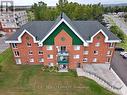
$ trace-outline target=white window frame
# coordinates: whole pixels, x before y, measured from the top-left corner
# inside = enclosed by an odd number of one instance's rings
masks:
[[[29,61],[30,62],[34,62],[34,58],[30,58]]]
[[[83,58],[83,62],[88,62],[88,58]]]
[[[53,59],[53,55],[51,54],[50,54],[47,55],[47,59]],[[50,56],[49,58],[48,55]]]
[[[33,50],[32,52],[30,49],[29,54],[29,55],[33,55]],[[32,54],[30,53],[31,51],[32,53]]]
[[[42,52],[42,50],[39,50],[38,53],[40,55],[43,55],[43,50]],[[39,53],[41,51],[42,53],[42,54]]]
[[[74,55],[73,56],[74,59],[79,59],[80,57],[80,55],[78,54]]]
[[[31,47],[32,45],[32,44],[28,42],[26,43],[27,47]],[[28,45],[29,44],[31,45]]]
[[[16,43],[12,43],[12,48],[17,48],[17,44]]]
[[[98,42],[94,45],[97,47],[101,46],[100,45],[100,42]]]
[[[93,50],[97,52],[93,54],[95,55],[98,55],[99,52],[97,50]]]
[[[15,51],[14,52],[14,56],[16,57],[20,57],[20,53],[19,51]],[[17,52],[19,53],[19,54],[18,56]]]
[[[21,61],[21,59],[15,59],[16,64],[22,64]]]
[[[89,51],[88,50],[84,50],[83,53],[84,55],[88,55]]]
[[[114,48],[114,45],[116,44],[112,43],[109,43],[109,48]]]
[[[110,63],[111,62],[111,58],[109,57],[107,57],[106,62],[106,63]],[[109,60],[109,61],[108,62],[108,60]]]
[[[110,50],[107,51],[107,56],[111,56],[112,55],[112,51]]]
[[[74,45],[74,50],[80,50],[80,45]]]
[[[49,45],[45,47],[47,48],[45,49],[49,50],[53,50],[53,46],[51,45]]]
[[[97,58],[93,58],[93,62],[97,62]]]
[[[44,62],[44,58],[39,58],[38,61],[40,62]]]

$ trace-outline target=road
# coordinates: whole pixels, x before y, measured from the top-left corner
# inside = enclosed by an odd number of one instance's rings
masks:
[[[112,60],[111,66],[113,69],[121,79],[125,84],[127,87],[127,59],[123,59],[122,56],[120,56],[119,52],[115,52]]]
[[[112,19],[117,26],[126,34],[127,34],[127,24],[121,19],[117,16],[111,15],[104,15],[104,17],[108,17]],[[109,18],[109,21],[112,25],[112,23]]]

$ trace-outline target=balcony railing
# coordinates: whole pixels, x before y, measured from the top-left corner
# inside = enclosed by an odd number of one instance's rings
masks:
[[[58,55],[62,55],[67,56],[70,54],[66,51],[60,51],[59,50]]]
[[[61,64],[67,64],[69,61],[67,59],[63,59],[63,60],[58,59],[58,63]]]

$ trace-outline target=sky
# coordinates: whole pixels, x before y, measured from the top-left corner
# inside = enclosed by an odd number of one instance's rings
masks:
[[[70,2],[77,2],[81,4],[93,4],[101,2],[103,4],[114,4],[123,3],[127,3],[127,0],[67,0]],[[14,1],[14,4],[17,5],[31,5],[35,2],[36,3],[40,1],[46,2],[45,3],[49,6],[55,6],[58,1],[59,0],[0,0],[1,1]]]

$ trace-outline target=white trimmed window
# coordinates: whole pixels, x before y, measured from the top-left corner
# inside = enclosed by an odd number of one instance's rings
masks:
[[[51,54],[49,54],[48,57],[48,59],[53,59],[53,55]]]
[[[20,56],[19,51],[14,51],[14,53],[15,57],[19,57]]]
[[[100,45],[100,43],[98,42],[94,45],[97,47],[101,46]]]
[[[88,62],[88,58],[84,58],[83,61],[84,62]]]
[[[107,58],[107,61],[105,62],[110,63],[111,59],[112,58]]]
[[[45,47],[48,49],[46,50],[53,50],[53,46],[49,45]]]
[[[107,51],[107,55],[112,55],[112,51],[108,50],[110,51]]]
[[[17,64],[21,64],[21,59],[15,59],[16,63]]]
[[[98,55],[98,51],[95,50],[94,53],[94,55]]]
[[[32,58],[29,59],[30,62],[34,62],[34,59]]]
[[[88,55],[88,51],[85,50],[83,53],[85,54],[83,55]]]
[[[43,58],[39,58],[38,61],[40,62],[44,62],[44,59]]]
[[[29,51],[29,55],[33,55],[33,51]]]
[[[74,48],[74,50],[80,50],[80,46],[79,45],[75,45]]]
[[[75,59],[79,59],[80,57],[80,55],[73,55],[74,60]]]
[[[93,62],[97,62],[97,58],[93,58]]]
[[[114,47],[114,43],[109,43],[109,47],[112,48]]]
[[[31,43],[27,42],[27,46],[30,47],[31,47]]]
[[[17,44],[16,43],[12,43],[12,47],[15,48],[17,48]]]
[[[40,49],[38,52],[39,55],[42,55],[43,53],[42,49],[41,51]]]

